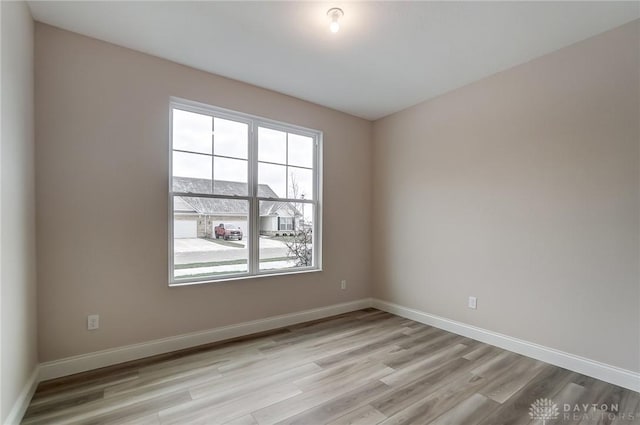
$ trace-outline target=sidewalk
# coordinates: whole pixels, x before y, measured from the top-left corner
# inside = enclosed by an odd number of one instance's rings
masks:
[[[195,275],[216,273],[229,272],[240,272],[247,271],[247,264],[238,264],[236,265],[227,265],[207,267],[203,267],[183,269],[179,269],[174,271],[176,278],[183,278]],[[278,269],[294,267],[296,262],[292,260],[287,261],[275,261],[264,263],[265,268],[261,270],[274,269]]]

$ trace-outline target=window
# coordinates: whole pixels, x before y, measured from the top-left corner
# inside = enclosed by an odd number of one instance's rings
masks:
[[[321,185],[321,132],[182,100],[172,100],[171,105],[170,206],[170,284],[175,285],[284,273],[319,270],[321,266]]]
[[[293,223],[294,221],[293,217],[279,217],[279,230],[287,231],[291,231],[294,230],[294,225]]]

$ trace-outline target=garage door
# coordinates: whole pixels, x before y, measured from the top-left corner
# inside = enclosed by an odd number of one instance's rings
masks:
[[[197,220],[174,220],[174,238],[197,238]]]

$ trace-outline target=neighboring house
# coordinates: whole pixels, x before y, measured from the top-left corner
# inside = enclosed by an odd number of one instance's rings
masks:
[[[174,198],[174,238],[213,238],[213,228],[221,223],[230,223],[239,226],[246,235],[248,231],[248,202],[241,200],[204,198],[181,196]],[[260,205],[260,235],[272,235],[293,232],[299,228],[302,215],[298,209],[292,203],[282,203],[274,201],[262,201]],[[181,177],[173,177],[174,192],[186,192],[203,193],[211,190],[211,180]],[[215,180],[215,194],[231,196],[246,192],[246,183]],[[260,197],[278,198],[277,194],[267,185],[261,184],[258,188]]]

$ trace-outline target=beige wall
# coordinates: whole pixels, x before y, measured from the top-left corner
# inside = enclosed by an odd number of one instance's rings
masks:
[[[371,123],[290,97],[206,73],[153,57],[41,24],[36,24],[36,138],[39,301],[39,350],[41,362],[149,340],[358,299],[370,295],[370,216],[368,212],[370,201]],[[167,286],[168,97],[176,96],[324,131],[324,272],[174,288]],[[92,333],[86,330],[86,315],[99,312],[102,328]],[[339,280],[348,279],[349,290],[340,291]]]
[[[1,344],[1,359],[0,380],[1,384],[0,423],[5,423],[6,418],[35,368],[37,363],[36,315],[35,234],[35,213],[33,111],[33,22],[27,6],[24,2],[0,2],[1,14],[1,130],[0,167],[1,215],[0,226]]]
[[[36,23],[36,139],[40,362],[370,296],[373,277],[375,297],[640,372],[639,204],[639,25],[637,21],[375,122],[371,123],[286,96]],[[325,136],[324,203],[324,272],[177,288],[167,287],[167,101],[172,95],[322,130]],[[86,332],[86,314],[101,314],[101,330]],[[478,311],[466,309],[467,296],[478,296]],[[349,290],[339,291],[339,279],[349,280]]]
[[[639,77],[639,25],[637,21],[480,81],[374,123],[374,247],[374,295],[382,299],[631,370],[640,372],[639,205]],[[467,309],[467,296],[478,296],[478,310]]]

